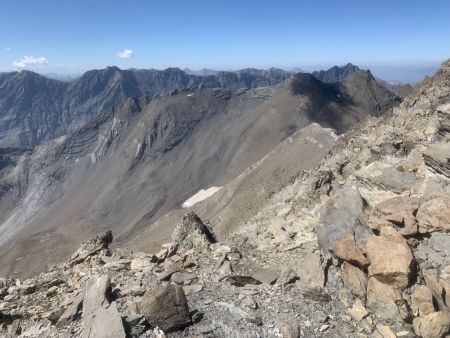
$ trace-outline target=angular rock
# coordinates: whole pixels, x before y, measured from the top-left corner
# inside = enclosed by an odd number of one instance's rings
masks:
[[[367,314],[369,314],[359,298],[358,297],[352,307],[352,308],[349,309],[348,312],[353,319],[359,322],[363,319],[369,315]]]
[[[342,237],[331,244],[330,252],[334,254],[338,259],[352,263],[352,264],[363,268],[369,265],[369,260],[364,256],[359,248],[355,242],[353,234],[347,234]]]
[[[155,266],[158,259],[155,255],[151,255],[151,256],[138,257],[134,258],[131,262],[130,269],[132,270],[151,271],[154,267]]]
[[[83,329],[83,338],[125,338],[126,336],[121,317],[117,309],[116,303],[112,302],[107,308],[100,307],[93,313],[91,322],[89,327]]]
[[[182,250],[186,251],[195,248],[206,248],[209,244],[216,243],[216,240],[213,234],[197,215],[192,211],[184,215],[182,224],[178,225],[175,229],[172,235],[172,239],[175,244]]]
[[[450,231],[450,197],[437,197],[424,203],[420,206],[416,216],[419,226],[423,227],[432,231],[438,230],[439,231]]]
[[[406,288],[408,286],[412,272],[414,261],[411,250],[405,240],[402,238],[391,236],[376,236],[372,235],[367,237],[366,246],[367,255],[370,261],[369,271],[369,275],[375,277],[384,283],[388,283],[402,289]]]
[[[369,279],[367,289],[367,306],[379,317],[386,320],[390,319],[394,319],[401,320],[399,310],[396,304],[398,302],[402,299],[400,292],[395,288],[391,285],[380,282],[377,278],[373,277]]]
[[[378,324],[376,327],[378,331],[382,336],[384,338],[397,338],[397,335],[393,332],[389,326],[381,324]]]
[[[110,282],[110,279],[108,275],[101,276],[94,276],[88,281],[86,285],[85,294],[83,302],[83,318],[86,318],[90,316],[99,308],[104,306],[108,304],[108,294]]]
[[[298,272],[300,289],[301,293],[306,297],[318,301],[329,301],[331,298],[327,293],[324,288],[325,280],[325,275],[323,263],[320,255],[316,253],[311,253],[306,255],[301,259]]]
[[[449,312],[439,311],[426,315],[422,317],[418,317],[413,320],[413,325],[415,333],[420,336],[424,338],[440,338],[445,336],[449,331],[450,325],[450,321]]]
[[[264,269],[260,270],[253,275],[253,278],[259,281],[264,284],[270,284],[268,285],[274,284],[277,280],[279,276],[279,272],[275,269],[267,268],[269,269]]]
[[[78,297],[78,298],[74,300],[74,302],[67,307],[59,318],[57,323],[57,327],[61,327],[65,326],[69,324],[76,319],[80,314],[81,308],[83,303],[83,299],[82,297]]]
[[[347,262],[344,262],[341,268],[344,285],[350,292],[356,296],[362,297],[363,299],[366,297],[367,281],[367,277],[363,271]]]
[[[335,193],[321,208],[320,213],[320,226],[317,231],[317,235],[319,246],[324,252],[328,252],[334,242],[349,234],[353,234],[356,227],[360,226],[363,215],[364,205],[363,199],[358,190],[351,188],[342,188]]]
[[[447,177],[450,177],[450,142],[442,142],[436,144],[430,145],[423,153],[423,158],[426,165],[434,171]]]
[[[103,249],[107,249],[109,245],[113,240],[112,231],[108,231],[103,235],[92,238],[87,241],[82,243],[81,247],[73,254],[70,260],[72,264],[77,264],[83,261],[88,257],[97,253]]]
[[[285,325],[281,327],[280,333],[282,337],[283,338],[300,338],[300,330],[298,326],[296,325]]]
[[[435,311],[433,303],[433,298],[432,294],[430,290],[427,286],[423,285],[415,285],[411,291],[411,308],[413,315],[417,317],[420,316],[424,316],[434,312]]]
[[[184,328],[192,323],[186,297],[182,287],[174,285],[165,285],[146,292],[139,303],[137,305],[138,312],[143,315],[149,324],[154,327],[158,327],[167,332],[172,332]]]
[[[298,278],[297,274],[291,267],[287,267],[281,271],[279,278],[277,280],[277,285],[285,286],[289,284],[294,283]]]
[[[375,206],[376,210],[381,214],[383,218],[389,221],[396,222],[402,222],[403,219],[409,215],[411,215],[416,212],[419,207],[420,203],[419,199],[407,196],[396,196],[383,201]]]

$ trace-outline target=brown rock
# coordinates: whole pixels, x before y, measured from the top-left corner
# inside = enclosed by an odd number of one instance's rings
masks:
[[[357,266],[362,267],[366,267],[369,263],[368,259],[364,256],[359,248],[356,243],[352,234],[347,234],[332,243],[330,250],[336,257],[342,260],[347,261]]]
[[[423,285],[416,285],[412,288],[411,295],[411,309],[415,317],[427,315],[435,311],[433,303],[433,299],[432,294],[430,290],[427,286]]]
[[[448,332],[450,327],[450,323],[449,312],[439,311],[426,315],[422,317],[418,317],[413,320],[413,325],[415,333],[420,336],[424,338],[439,338],[444,337]]]
[[[159,327],[166,332],[172,332],[184,328],[192,323],[186,297],[182,287],[174,285],[165,285],[152,290],[147,291],[137,305],[138,310],[140,314],[144,315],[148,323],[154,327]]]
[[[369,271],[369,275],[375,277],[381,281],[391,284],[402,289],[407,287],[409,283],[411,275],[411,271],[414,261],[410,248],[403,238],[382,236],[376,236],[372,235],[367,238],[366,249],[370,262]]]
[[[341,268],[344,284],[347,289],[353,294],[360,297],[365,298],[366,294],[367,284],[367,277],[363,271],[347,262],[344,262]]]
[[[297,274],[300,279],[300,290],[303,295],[308,298],[318,301],[329,301],[330,297],[324,289],[325,277],[324,269],[322,264],[322,260],[320,255],[316,253],[311,253],[304,256],[301,260],[299,265],[299,269]]]
[[[300,338],[300,330],[298,326],[296,325],[284,325],[283,327],[282,325],[280,332],[282,336],[282,338]]]
[[[268,269],[264,269],[260,270],[254,274],[253,278],[259,281],[264,284],[270,284],[268,285],[274,284],[277,280],[279,276],[279,272],[275,269],[269,268]]]
[[[348,312],[353,319],[359,322],[360,321],[366,317],[367,317],[369,313],[368,313],[366,309],[362,303],[360,299],[356,299],[355,303],[353,304],[352,308],[349,309]]]
[[[376,205],[376,210],[383,216],[381,217],[385,219],[392,222],[402,222],[403,219],[409,215],[412,215],[419,207],[419,199],[406,196],[395,196],[397,197],[390,198]]]
[[[396,303],[402,299],[400,292],[395,288],[391,285],[381,282],[376,278],[373,277],[369,279],[367,289],[367,306],[378,316],[382,319],[401,319],[399,311]]]
[[[427,228],[431,231],[435,230],[450,231],[450,198],[446,197],[437,197],[424,203],[420,206],[416,216],[419,226]]]
[[[445,306],[445,299],[446,297],[444,288],[437,277],[435,269],[424,269],[423,271],[422,269],[422,274],[425,280],[427,286],[431,291],[435,300],[436,300],[439,305],[440,309],[441,308]]]
[[[384,338],[397,338],[397,335],[395,334],[394,333],[389,326],[380,324],[379,323],[376,327],[378,331],[382,336]]]

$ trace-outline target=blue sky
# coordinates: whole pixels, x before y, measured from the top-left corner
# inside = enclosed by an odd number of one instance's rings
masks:
[[[124,68],[162,68],[173,66],[199,68],[233,69],[245,67],[264,67],[276,66],[286,68],[333,65],[351,62],[362,65],[410,67],[435,67],[444,59],[450,57],[450,0],[371,1],[355,0],[315,1],[194,0],[148,1],[138,0],[116,1],[108,0],[2,0],[0,4],[0,71],[28,68],[42,71],[73,72],[112,65]]]

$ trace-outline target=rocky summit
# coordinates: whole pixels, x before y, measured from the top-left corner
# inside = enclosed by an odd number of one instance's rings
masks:
[[[131,250],[138,247],[145,249],[145,232],[126,245],[114,248],[113,233],[108,232],[84,242],[66,262],[53,266],[47,271],[28,279],[0,279],[0,332],[3,337],[287,337],[412,337],[441,338],[450,335],[450,133],[450,61],[446,61],[436,75],[427,80],[397,107],[382,116],[371,116],[339,136],[327,148],[325,157],[309,168],[298,172],[279,188],[271,190],[264,201],[259,201],[262,191],[254,194],[255,202],[242,209],[227,207],[244,195],[244,182],[258,176],[264,166],[288,151],[293,151],[296,139],[293,135],[278,150],[248,169],[210,198],[182,211],[184,218],[169,213],[164,222],[174,224],[170,241],[153,250]],[[317,131],[310,131],[297,139],[303,142]],[[221,212],[217,199],[223,199],[226,205]],[[271,186],[264,182],[260,185],[266,189]],[[308,81],[306,86],[314,86],[314,81]],[[274,170],[271,175],[284,173]]]

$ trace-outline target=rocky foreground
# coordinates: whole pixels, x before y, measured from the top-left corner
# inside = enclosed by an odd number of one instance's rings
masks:
[[[7,279],[0,280],[0,312],[1,334],[6,337],[232,337],[444,337],[449,335],[450,323],[450,78],[450,62],[446,62],[435,76],[429,79],[388,116],[373,118],[343,136],[318,168],[311,172],[305,172],[289,186],[274,195],[270,204],[262,209],[254,219],[219,243],[214,234],[214,225],[205,224],[194,212],[188,213],[173,234],[171,243],[164,244],[158,253],[133,253],[124,249],[110,250],[111,232],[85,242],[69,260],[34,278],[22,281]]]

